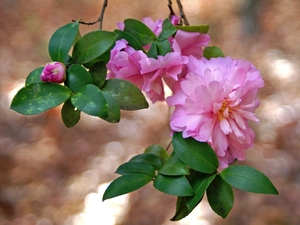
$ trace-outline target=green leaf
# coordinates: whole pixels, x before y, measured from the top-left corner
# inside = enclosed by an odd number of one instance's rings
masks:
[[[146,174],[150,176],[155,177],[155,170],[153,166],[151,164],[143,162],[134,162],[130,161],[121,165],[117,168],[116,173],[123,175],[132,174],[137,174],[141,173],[142,174]]]
[[[158,190],[162,192],[170,195],[179,196],[193,196],[194,194],[194,192],[188,181],[185,176],[167,176],[160,174],[159,173],[154,181],[154,187]]]
[[[65,85],[70,88],[73,92],[77,92],[86,85],[88,84],[92,84],[93,82],[92,78],[90,74],[85,68],[78,64],[72,64],[67,70],[67,74],[65,82]]]
[[[223,170],[220,174],[220,175],[226,182],[232,186],[245,191],[249,192],[265,194],[273,194],[277,195],[278,193],[277,189],[275,187],[266,175],[265,175],[259,171],[251,167],[247,166],[240,165],[238,166],[230,166]]]
[[[207,143],[203,142],[199,142],[192,138],[183,138],[182,133],[176,132],[173,135],[172,143],[175,151],[180,160],[184,162],[188,166],[197,171],[205,173],[215,173],[219,165],[217,157],[215,153]]]
[[[96,62],[89,70],[89,72],[92,78],[95,85],[100,88],[104,85],[106,78],[107,72],[106,63],[102,62]]]
[[[120,120],[121,112],[120,107],[117,101],[112,97],[110,93],[106,92],[102,92],[107,102],[108,106],[108,114],[105,118],[103,115],[102,119],[106,120],[107,122],[114,123],[118,123]]]
[[[162,163],[159,157],[153,154],[147,153],[143,153],[145,154],[140,154],[133,157],[128,161],[131,162],[137,162],[148,163],[152,165],[156,170],[160,169],[162,165]]]
[[[103,92],[109,92],[116,100],[120,106],[121,109],[126,110],[136,110],[146,108],[148,107],[148,104],[145,98],[139,89],[133,84],[128,81],[119,79],[111,79],[107,80],[102,88]]]
[[[188,197],[178,197],[177,199],[176,206],[176,210],[175,215],[169,220],[173,221],[177,221],[180,220],[188,215],[189,215],[190,211],[188,209],[186,205],[186,198]]]
[[[65,58],[67,57],[68,53],[74,42],[78,33],[79,27],[79,22],[78,21],[67,24],[55,31],[50,40],[48,48],[49,54],[52,60],[54,61],[58,61],[64,63]]]
[[[85,113],[93,116],[104,117],[104,118],[108,116],[108,105],[106,99],[103,94],[101,90],[96,86],[91,84],[87,84],[89,85],[84,86],[81,90],[71,97],[71,101],[74,106],[81,111],[85,112]]]
[[[157,49],[158,55],[160,55],[165,56],[167,53],[172,52],[172,49],[169,41],[168,40],[164,40],[166,41],[157,42]]]
[[[189,171],[187,167],[177,156],[174,151],[173,151],[171,155],[166,161],[158,172],[161,174],[166,175],[172,176],[177,175],[189,175]]]
[[[15,111],[22,114],[27,115],[31,115],[40,113],[55,107],[66,101],[72,94],[71,90],[64,86],[54,83],[46,83],[41,82],[37,83],[32,83],[27,85],[18,91],[18,92],[14,97],[11,104],[10,108]]]
[[[157,59],[158,57],[157,47],[157,43],[158,42],[154,41],[151,46],[148,52],[147,51],[147,55],[150,59],[151,58]]]
[[[40,76],[44,68],[45,67],[41,67],[37,68],[30,73],[26,79],[26,80],[25,84],[27,85],[33,83],[41,82]]]
[[[159,157],[163,162],[167,160],[169,157],[168,153],[167,152],[164,148],[159,145],[155,144],[148,146],[145,150],[144,152],[146,153],[153,154]]]
[[[103,196],[103,201],[107,199],[108,199],[134,191],[144,186],[151,181],[152,181],[152,177],[148,175],[144,174],[131,174],[127,175],[124,175],[114,180],[108,187],[105,192]]]
[[[107,31],[99,30],[98,31],[94,31],[86,34],[78,41],[74,47],[72,56],[74,60],[75,63],[82,64],[87,63],[97,58],[103,54],[108,50],[112,48],[114,44],[117,37],[115,33]]]
[[[136,50],[140,50],[144,51],[143,47],[139,41],[132,35],[130,33],[120,30],[114,30],[114,32],[118,35],[117,40],[125,39],[129,44],[132,47]]]
[[[212,181],[207,190],[207,195],[208,201],[212,209],[219,215],[223,218],[226,218],[233,206],[234,202],[234,197],[232,187],[227,183],[218,175],[218,177],[217,175],[213,181]]]
[[[139,20],[131,19],[126,19],[124,22],[125,25],[124,30],[126,32],[130,34],[136,38],[141,44],[143,46],[150,44],[157,38],[155,34],[152,32],[150,28],[140,21]]]
[[[178,26],[180,25],[175,26],[177,29],[189,32],[193,32],[206,33],[208,32],[209,26],[208,24],[203,24],[205,25],[193,26]]]
[[[63,122],[65,125],[65,126],[69,128],[75,126],[78,122],[80,119],[80,110],[75,109],[75,108],[71,102],[71,101],[69,98],[64,104],[61,110],[61,115]]]
[[[175,33],[176,33],[177,29],[176,28],[170,21],[167,17],[163,22],[162,28],[162,32],[160,33],[158,37],[158,41],[162,41],[166,40]]]
[[[208,59],[213,58],[221,57],[225,57],[225,56],[221,49],[215,46],[208,46],[206,47],[205,48],[203,54],[204,57]]]

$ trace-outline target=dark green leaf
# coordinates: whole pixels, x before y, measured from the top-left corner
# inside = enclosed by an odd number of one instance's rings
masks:
[[[109,92],[116,100],[120,106],[121,109],[126,110],[136,110],[146,108],[148,107],[148,104],[145,98],[139,89],[133,84],[128,81],[119,79],[109,79],[111,80],[107,80],[102,88],[103,92]]]
[[[179,196],[193,196],[194,194],[194,192],[188,181],[185,176],[167,176],[160,174],[159,173],[154,181],[154,187],[158,190],[162,192],[170,195]]]
[[[168,40],[164,40],[166,41],[157,42],[157,49],[158,55],[160,55],[165,56],[167,53],[172,52],[172,49],[169,41]]]
[[[152,177],[148,175],[144,174],[131,174],[127,175],[124,175],[114,180],[108,187],[105,192],[103,196],[103,201],[107,199],[108,199],[134,191],[144,186],[151,181],[152,181]]]
[[[199,142],[192,138],[183,138],[181,133],[175,132],[173,135],[172,143],[175,151],[180,160],[184,162],[188,166],[197,171],[205,173],[215,173],[219,165],[217,157],[215,153],[207,143],[203,142]]]
[[[24,88],[20,89],[13,99],[10,108],[19,113],[26,115],[31,115],[40,113],[57,106],[66,101],[72,94],[71,90],[64,86],[54,83],[44,83],[41,82],[37,83],[32,83],[25,86]]]
[[[72,64],[67,70],[67,74],[65,82],[65,85],[70,88],[73,92],[77,92],[86,85],[88,84],[92,84],[93,82],[92,78],[90,74],[85,68],[78,64]]]
[[[151,58],[157,59],[158,57],[157,47],[157,43],[158,42],[154,41],[151,46],[148,52],[147,51],[147,55],[150,59]]]
[[[155,170],[153,166],[151,164],[143,162],[134,162],[130,161],[121,165],[117,168],[116,173],[123,175],[132,174],[137,174],[141,173],[142,174],[146,174],[150,176],[155,177]]]
[[[170,21],[167,17],[163,22],[162,28],[162,32],[160,33],[158,37],[158,41],[162,41],[166,40],[175,33],[176,33],[177,29],[176,28]]]
[[[226,182],[232,186],[245,191],[250,192],[265,194],[273,194],[277,195],[278,193],[277,189],[275,187],[266,175],[265,175],[259,171],[253,168],[252,167],[239,165],[240,166],[230,166],[223,170],[220,174],[220,175]]]
[[[163,162],[167,160],[169,157],[168,153],[167,152],[164,148],[159,145],[155,144],[152,145],[147,147],[144,152],[146,153],[153,154],[159,157]]]
[[[45,67],[41,67],[37,68],[30,73],[26,79],[26,80],[25,84],[27,85],[33,83],[41,82],[40,76],[44,68]]]
[[[152,165],[156,170],[160,169],[160,168],[162,165],[162,163],[159,157],[153,154],[147,153],[143,153],[145,154],[140,154],[133,157],[128,161],[131,162],[137,162],[148,163]]]
[[[176,210],[175,215],[169,220],[173,221],[177,221],[180,220],[188,215],[189,215],[190,211],[188,209],[186,205],[186,198],[188,197],[178,197],[177,199],[176,206]]]
[[[177,175],[188,175],[189,173],[189,171],[187,167],[177,156],[174,151],[173,151],[170,157],[168,158],[159,171],[160,174],[172,176]]]
[[[89,85],[84,86],[81,90],[71,97],[71,101],[74,106],[81,111],[85,112],[85,113],[93,116],[104,117],[104,118],[108,116],[108,105],[106,99],[103,94],[101,90],[96,86],[91,84],[87,84]]]
[[[107,72],[106,63],[102,62],[96,62],[89,70],[89,72],[92,78],[95,85],[100,88],[104,85],[106,78]]]
[[[126,32],[130,34],[136,38],[141,44],[143,46],[150,44],[157,38],[155,34],[152,32],[150,28],[140,21],[133,19],[126,19],[124,22],[125,25],[124,30]]]
[[[177,29],[189,32],[193,32],[206,33],[208,32],[209,26],[208,24],[203,24],[205,25],[193,26],[175,26]]]
[[[64,104],[61,111],[61,114],[63,122],[65,125],[65,126],[69,128],[75,126],[78,122],[80,119],[80,110],[76,110],[74,106],[72,104],[69,98]]]
[[[141,44],[134,36],[127,32],[120,30],[114,30],[114,31],[118,36],[117,40],[125,39],[131,47],[132,47],[136,50],[140,50],[144,51],[143,48],[143,46]]]
[[[203,56],[208,59],[213,58],[221,57],[225,57],[225,56],[221,49],[215,46],[208,46],[204,49]]]
[[[107,102],[108,106],[108,115],[106,117],[102,117],[102,119],[106,120],[107,122],[114,123],[118,123],[120,120],[121,112],[120,107],[117,101],[112,97],[110,93],[106,92],[102,92]]]
[[[86,34],[78,41],[74,47],[72,56],[74,60],[75,63],[82,64],[87,63],[97,58],[112,48],[117,36],[115,33],[107,31],[99,30],[98,31],[94,31]]]
[[[50,40],[48,48],[50,57],[54,61],[58,61],[64,63],[66,57],[67,57],[68,53],[74,42],[78,33],[79,26],[79,22],[77,21],[67,24],[55,31]]]
[[[234,197],[232,187],[227,183],[218,175],[218,177],[217,175],[213,181],[212,181],[207,190],[207,195],[208,201],[212,209],[219,215],[223,218],[226,218],[233,206],[234,202]]]

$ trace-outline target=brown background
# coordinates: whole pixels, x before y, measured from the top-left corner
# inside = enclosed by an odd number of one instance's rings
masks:
[[[224,220],[214,214],[205,200],[196,208],[192,215],[180,222],[169,222],[175,210],[175,198],[159,193],[150,185],[132,194],[101,204],[101,184],[109,182],[117,176],[113,173],[119,164],[124,162],[134,154],[142,152],[146,146],[155,143],[167,146],[170,139],[168,125],[168,107],[162,102],[147,109],[136,112],[123,112],[123,118],[119,124],[110,124],[93,117],[82,115],[81,121],[72,129],[65,128],[61,120],[59,108],[34,116],[26,116],[20,115],[9,109],[10,101],[17,90],[21,88],[27,75],[34,69],[43,65],[50,60],[47,51],[47,44],[53,32],[59,27],[75,19],[81,18],[88,22],[97,20],[103,1],[89,0],[48,0],[44,1],[32,0],[0,0],[0,166],[0,224],[76,225],[83,224],[153,225],[188,224],[213,225],[217,224],[244,225],[299,225],[300,213],[300,141],[299,63],[300,59],[300,0],[277,1],[273,0],[258,1],[236,0],[182,0],[189,22],[193,24],[210,23],[211,45],[218,45],[226,55],[252,61],[261,72],[266,84],[260,92],[261,104],[257,114],[261,120],[261,124],[251,124],[257,135],[255,147],[249,150],[245,164],[253,166],[268,175],[280,192],[280,196],[269,196],[247,193],[235,189],[235,204],[229,216]],[[168,17],[167,0],[110,0],[104,19],[104,29],[113,30],[116,23],[130,17],[140,19],[148,15],[155,19]],[[97,29],[98,25],[79,27],[82,34]],[[118,214],[113,222],[113,213]],[[174,2],[174,10],[178,12]]]

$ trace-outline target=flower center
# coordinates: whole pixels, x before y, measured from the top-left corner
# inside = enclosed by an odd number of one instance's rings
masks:
[[[225,115],[224,116],[224,111],[228,110],[229,112],[230,110],[230,108],[228,108],[229,101],[226,99],[222,102],[222,107],[220,109],[218,113],[218,117],[220,121],[224,119],[224,117],[228,117]]]

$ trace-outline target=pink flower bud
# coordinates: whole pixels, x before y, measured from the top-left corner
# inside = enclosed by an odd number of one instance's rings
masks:
[[[46,64],[40,76],[40,79],[44,82],[48,82],[61,83],[65,81],[66,77],[66,68],[64,64],[60,62],[52,62]]]

